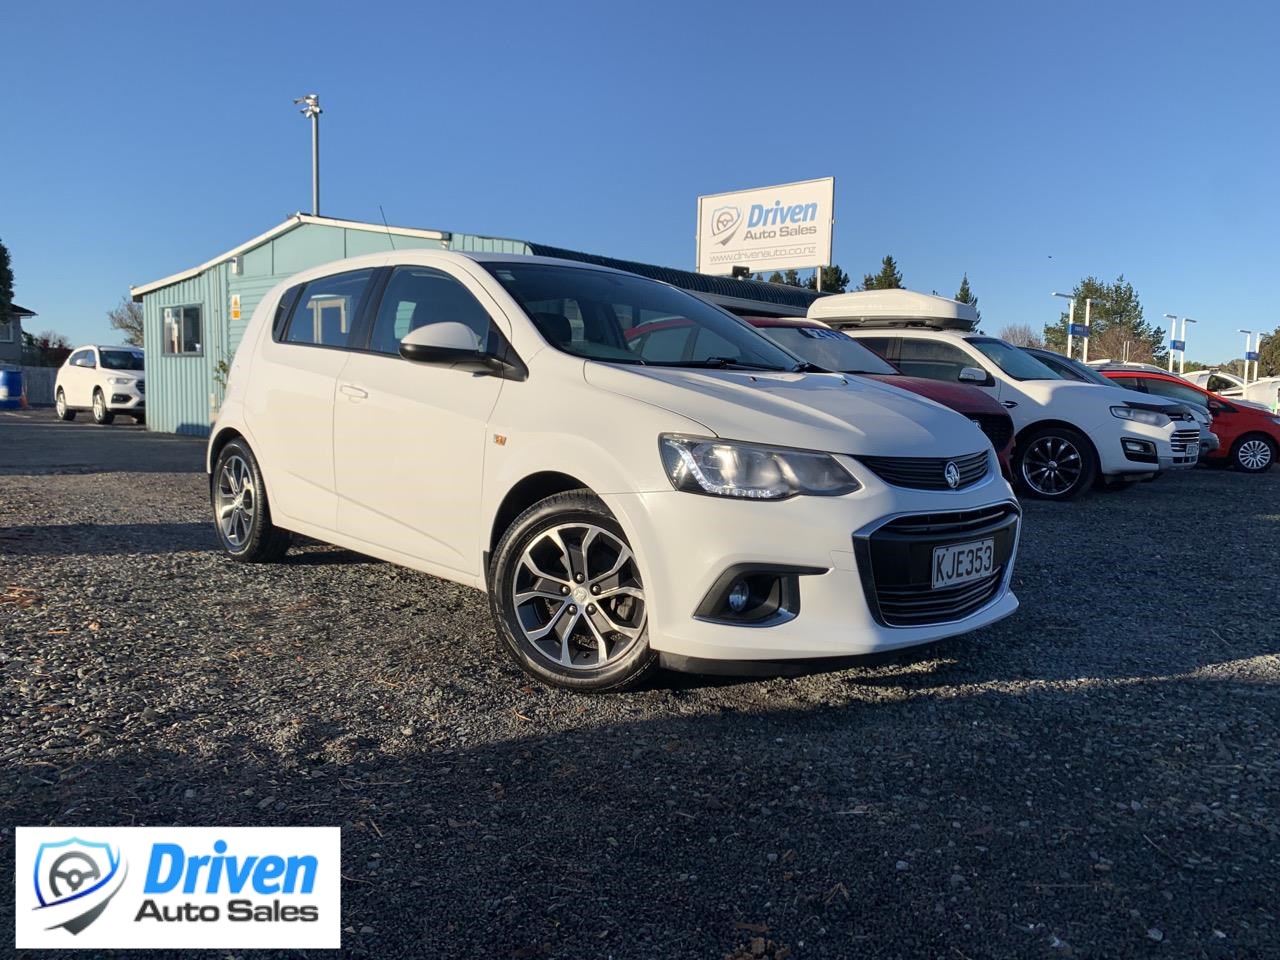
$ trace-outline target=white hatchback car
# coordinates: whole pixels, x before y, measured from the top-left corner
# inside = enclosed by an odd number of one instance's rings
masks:
[[[362,256],[306,271],[269,291],[253,314],[230,371],[227,393],[208,446],[211,498],[222,548],[237,561],[278,559],[296,532],[488,591],[500,643],[523,669],[544,681],[581,691],[630,685],[655,664],[705,672],[788,672],[847,657],[926,643],[993,623],[1018,606],[1009,588],[1021,515],[985,435],[965,417],[909,393],[811,368],[733,316],[677,288],[622,272],[542,258],[426,251]],[[655,317],[684,318],[699,329],[694,348],[671,356],[660,338],[627,339],[626,330]]]
[[[90,410],[96,423],[109,425],[117,414],[129,415],[141,424],[145,418],[145,375],[144,352],[140,347],[86,345],[73,350],[58,371],[55,384],[55,408],[58,418],[67,421],[73,420],[79,410]]]
[[[978,318],[973,306],[945,298],[898,289],[855,292],[822,298],[812,304],[807,315],[840,329],[896,365],[904,374],[952,382],[969,383],[986,391],[1008,409],[1016,428],[1013,473],[1026,492],[1041,499],[1067,500],[1086,492],[1097,479],[1118,483],[1152,476],[1163,470],[1192,468],[1199,460],[1200,432],[1197,426],[1134,402],[1125,390],[1066,380],[1029,354],[1001,339],[974,332]]]

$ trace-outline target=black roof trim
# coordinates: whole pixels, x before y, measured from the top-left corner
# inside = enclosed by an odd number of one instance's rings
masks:
[[[759,281],[710,276],[694,272],[568,250],[537,243],[525,243],[532,255],[576,261],[626,271],[670,284],[692,292],[749,300],[804,310],[823,294],[793,286]]]

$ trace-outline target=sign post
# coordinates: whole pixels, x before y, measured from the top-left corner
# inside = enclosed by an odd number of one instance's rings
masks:
[[[821,290],[821,267],[831,262],[834,216],[834,178],[830,177],[735,192],[698,197],[696,256],[696,271],[710,275],[732,275],[734,265],[747,265],[754,272],[817,268],[816,287]]]

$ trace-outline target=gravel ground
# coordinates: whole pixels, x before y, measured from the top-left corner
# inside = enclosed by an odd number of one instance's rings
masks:
[[[0,875],[12,877],[12,825],[335,824],[343,827],[343,952],[368,957],[932,957],[1273,957],[1280,953],[1280,629],[1276,625],[1280,555],[1280,470],[1261,477],[1204,469],[1070,505],[1029,504],[1015,585],[1023,609],[1005,623],[889,664],[789,680],[721,682],[667,675],[642,692],[587,699],[534,686],[497,659],[481,594],[326,546],[305,547],[277,566],[243,567],[220,559],[208,519],[200,445],[118,428],[95,473],[70,452],[105,429],[50,423],[47,413],[0,419],[0,452],[31,446],[0,481]],[[0,894],[0,943],[12,943],[13,898]]]

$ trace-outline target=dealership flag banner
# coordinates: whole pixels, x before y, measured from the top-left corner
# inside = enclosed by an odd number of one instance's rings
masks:
[[[697,271],[708,275],[732,275],[734,266],[744,266],[755,272],[830,266],[834,217],[834,177],[698,197]]]
[[[15,946],[20,949],[189,948],[340,948],[340,829],[336,827],[65,827],[19,827],[16,831],[15,868]]]

